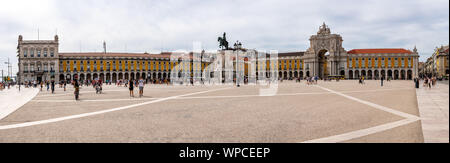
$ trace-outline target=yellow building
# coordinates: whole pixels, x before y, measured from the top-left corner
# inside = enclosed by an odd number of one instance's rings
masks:
[[[348,72],[348,77],[351,79],[358,78],[363,76],[367,79],[379,79],[383,76],[385,79],[390,78],[396,80],[410,80],[417,76],[418,72],[417,68],[418,60],[417,50],[412,51],[404,49],[355,49],[348,52],[347,66]]]

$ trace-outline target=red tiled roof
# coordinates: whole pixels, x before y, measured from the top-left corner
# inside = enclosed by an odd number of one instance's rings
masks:
[[[403,49],[354,49],[347,52],[349,54],[406,54],[412,54],[414,53],[409,50]]]
[[[281,57],[297,56],[303,56],[305,52],[285,52],[283,53],[279,53],[278,56]]]

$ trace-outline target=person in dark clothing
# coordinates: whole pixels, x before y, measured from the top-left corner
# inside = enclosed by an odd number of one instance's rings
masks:
[[[133,80],[129,80],[129,85],[130,97],[134,97],[134,84]]]
[[[419,78],[414,78],[415,86],[418,90],[419,86],[419,82],[420,84],[419,80],[420,82]]]
[[[55,82],[53,79],[51,82],[51,88],[52,94],[54,94],[55,86]]]
[[[74,87],[75,91],[74,89],[75,99],[78,100],[79,98],[79,86],[80,88],[78,81],[76,80],[74,80]]]

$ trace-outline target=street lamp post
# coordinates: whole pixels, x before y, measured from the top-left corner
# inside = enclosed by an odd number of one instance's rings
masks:
[[[236,81],[237,87],[240,87],[239,82],[240,71],[239,66],[239,62],[238,64],[239,60],[238,55],[238,51],[236,51]],[[239,76],[238,74],[239,72]]]

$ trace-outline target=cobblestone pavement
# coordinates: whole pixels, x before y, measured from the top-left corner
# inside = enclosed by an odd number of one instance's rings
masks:
[[[320,82],[316,85],[306,85],[304,81],[300,83],[285,81],[279,84],[277,94],[273,96],[259,96],[260,89],[267,87],[250,85],[238,87],[229,86],[146,86],[144,97],[129,97],[128,89],[123,87],[104,86],[104,94],[96,94],[92,87],[82,87],[80,101],[74,101],[72,87],[65,92],[59,87],[54,95],[45,91],[41,92],[31,101],[0,121],[0,142],[214,142],[264,142],[294,143],[307,142],[424,142],[417,103],[416,91],[411,81],[394,81],[385,83],[384,87],[380,86],[379,81],[366,81],[366,85],[359,85],[358,81]]]

